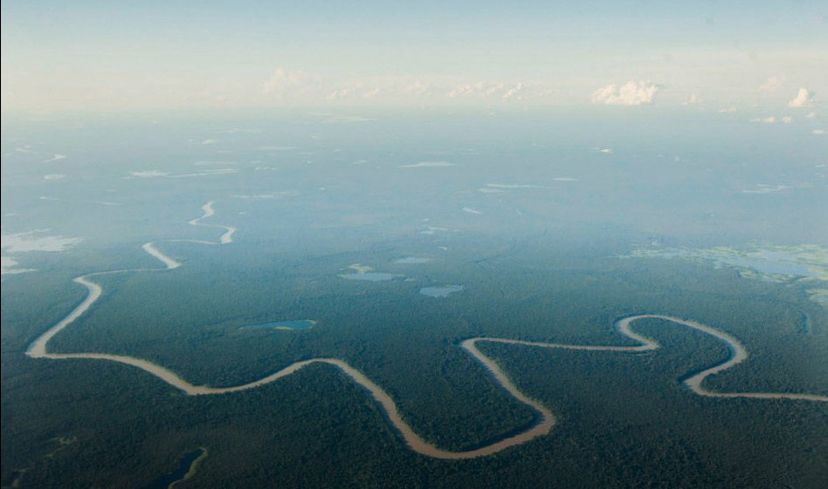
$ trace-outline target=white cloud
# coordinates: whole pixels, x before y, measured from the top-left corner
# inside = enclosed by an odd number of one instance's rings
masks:
[[[776,90],[782,86],[785,80],[785,76],[771,76],[766,82],[759,86],[758,90],[761,92],[772,92]]]
[[[463,211],[470,214],[478,215],[482,215],[483,213],[480,211],[476,209],[468,207],[463,207],[462,210]]]
[[[507,89],[505,93],[502,96],[503,99],[510,99],[521,100],[522,96],[521,94],[526,88],[525,83],[519,82],[512,87]]]
[[[639,81],[631,80],[622,85],[611,84],[597,90],[592,95],[592,104],[618,105],[631,106],[652,104],[656,95],[659,90],[659,86],[648,81]]]
[[[500,88],[500,84],[489,84],[482,82],[477,82],[473,83],[466,83],[458,85],[449,91],[447,95],[450,98],[473,96],[489,95]]]
[[[805,117],[809,119],[812,119],[816,117],[816,112],[812,112],[814,111],[810,112],[805,116]]]
[[[695,105],[699,103],[700,103],[701,99],[699,98],[697,94],[693,93],[688,96],[688,98],[681,104],[686,106],[691,105]]]
[[[794,118],[789,115],[778,117],[774,116],[769,116],[761,118],[754,118],[750,120],[751,122],[767,124],[774,124],[779,123],[790,124],[794,122]]]
[[[339,100],[357,98],[367,98],[363,96],[367,93],[362,83],[351,86],[347,86],[333,90],[325,97],[329,100]]]
[[[733,113],[737,111],[737,109],[736,108],[732,106],[727,106],[729,107],[726,107],[719,109],[718,113]]]
[[[817,135],[823,135],[825,134],[825,130],[823,129],[813,129],[812,132],[812,134]]]
[[[524,96],[529,88],[529,84],[521,81],[515,82],[494,82],[478,81],[470,83],[460,83],[449,90],[446,95],[449,99],[468,98],[490,98],[508,100],[523,100]]]
[[[412,82],[402,87],[402,92],[406,94],[415,95],[417,96],[430,95],[432,94],[432,88],[431,83],[418,79],[417,79]]]
[[[810,107],[814,105],[815,98],[815,94],[805,88],[800,88],[796,96],[788,102],[788,107],[797,108]]]
[[[273,72],[269,78],[262,84],[262,92],[265,94],[283,94],[288,91],[308,84],[314,81],[314,77],[303,71],[297,70],[289,70],[282,67],[278,67]]]
[[[67,176],[64,174],[46,174],[48,175],[44,175],[43,179],[46,180],[57,180],[65,178]]]

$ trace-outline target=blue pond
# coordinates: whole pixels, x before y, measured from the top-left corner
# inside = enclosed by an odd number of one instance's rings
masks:
[[[265,323],[253,325],[243,326],[242,329],[267,329],[290,330],[303,330],[308,329],[315,325],[318,321],[306,319],[300,320],[291,320]]]
[[[464,285],[444,285],[446,286],[441,286],[425,287],[420,289],[420,293],[427,296],[431,297],[440,298],[446,297],[451,294],[457,292],[464,290]]]
[[[339,275],[342,279],[376,282],[392,280],[401,276],[400,274],[377,272],[359,272],[357,273],[343,274]]]

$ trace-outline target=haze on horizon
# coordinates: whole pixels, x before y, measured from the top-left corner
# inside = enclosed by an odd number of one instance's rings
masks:
[[[201,108],[490,106],[495,107],[629,105],[696,106],[711,110],[813,108],[828,91],[828,3],[819,1],[653,2],[649,1],[525,2],[418,2],[416,8],[371,1],[343,4],[328,1],[292,2],[189,2],[179,1],[121,2],[36,0],[28,2],[2,1],[2,102],[4,114]]]

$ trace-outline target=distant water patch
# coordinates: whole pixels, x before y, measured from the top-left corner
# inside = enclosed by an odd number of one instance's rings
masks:
[[[456,166],[452,163],[447,161],[422,161],[416,163],[404,165],[399,166],[402,168],[428,168],[447,167]]]
[[[818,245],[805,244],[797,246],[770,246],[739,249],[727,247],[718,247],[702,249],[680,248],[663,248],[637,249],[629,256],[642,257],[680,258],[691,260],[709,260],[719,267],[730,266],[745,270],[750,270],[759,274],[764,278],[781,280],[799,277],[828,281],[828,250]]]
[[[747,194],[766,194],[779,192],[790,189],[791,187],[784,185],[757,184],[753,188],[747,189],[743,189],[740,193]]]
[[[34,269],[22,268],[18,267],[18,262],[12,258],[3,255],[0,259],[0,275],[6,275],[24,273],[34,271]]]
[[[427,257],[422,257],[410,256],[408,257],[400,258],[394,261],[394,263],[399,264],[422,264],[427,263],[432,261],[432,259]]]
[[[32,231],[9,234],[3,234],[0,238],[0,246],[2,250],[8,253],[37,252],[62,252],[78,244],[83,239],[75,237],[68,237],[57,235],[44,235],[49,230],[36,230]]]
[[[206,457],[208,453],[206,449],[201,447],[193,451],[185,453],[182,457],[176,470],[171,473],[158,478],[145,487],[145,489],[172,489],[178,485],[178,483],[191,479],[197,471],[199,465]]]
[[[239,329],[264,329],[287,330],[304,330],[309,329],[317,324],[317,320],[303,319],[301,320],[292,320],[272,322],[243,326]]]
[[[364,265],[358,264],[353,264],[348,267],[349,269],[353,270],[353,273],[341,274],[338,277],[348,280],[368,281],[372,282],[389,281],[403,276],[400,274],[381,272],[375,272],[372,267]]]
[[[630,257],[676,258],[713,264],[716,268],[727,267],[735,268],[742,277],[777,282],[788,282],[800,279],[812,300],[828,307],[828,248],[813,244],[776,246],[771,245],[740,248],[723,247],[705,248],[645,248],[634,250]]]
[[[360,273],[341,274],[339,276],[344,279],[349,280],[368,281],[372,282],[389,281],[402,276],[403,275],[383,272],[370,272]]]
[[[449,296],[450,294],[462,291],[465,287],[462,285],[447,285],[443,286],[439,286],[425,287],[420,289],[420,293],[430,297],[441,298]]]

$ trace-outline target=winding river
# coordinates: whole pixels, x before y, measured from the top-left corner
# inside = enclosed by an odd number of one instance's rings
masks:
[[[48,349],[49,341],[83,315],[101,296],[103,288],[91,279],[100,275],[145,271],[161,272],[178,268],[183,264],[166,255],[151,242],[143,245],[144,251],[160,261],[165,267],[117,270],[91,273],[74,278],[75,282],[89,289],[86,298],[65,317],[52,326],[30,344],[26,353],[30,358],[55,360],[84,359],[112,361],[138,368],[191,396],[228,394],[258,387],[275,382],[313,364],[324,364],[334,367],[367,390],[383,409],[392,425],[398,430],[410,449],[422,455],[440,459],[469,459],[491,455],[548,434],[557,421],[551,410],[519,389],[497,363],[477,348],[478,343],[501,343],[551,349],[616,352],[645,352],[661,348],[657,342],[634,331],[631,326],[640,319],[660,319],[691,328],[714,337],[730,346],[731,355],[726,361],[706,369],[684,380],[684,384],[695,394],[706,397],[723,398],[780,399],[819,402],[828,402],[828,396],[804,393],[743,392],[718,392],[705,389],[702,382],[708,377],[735,366],[748,358],[748,352],[736,338],[722,331],[695,321],[659,314],[645,314],[627,317],[616,322],[617,330],[623,335],[637,342],[635,346],[561,344],[488,337],[477,337],[464,340],[459,346],[490,372],[498,384],[518,401],[532,408],[538,415],[536,422],[525,430],[474,450],[460,451],[448,451],[431,444],[416,433],[403,419],[395,402],[384,390],[365,375],[342,360],[335,358],[317,358],[296,362],[278,371],[253,382],[234,386],[218,387],[191,384],[174,372],[154,363],[130,356],[93,352],[69,353],[51,353]],[[201,244],[220,245],[232,243],[236,228],[217,224],[205,224],[200,221],[214,215],[213,201],[202,205],[203,216],[188,221],[190,225],[225,229],[218,241],[174,240]]]

